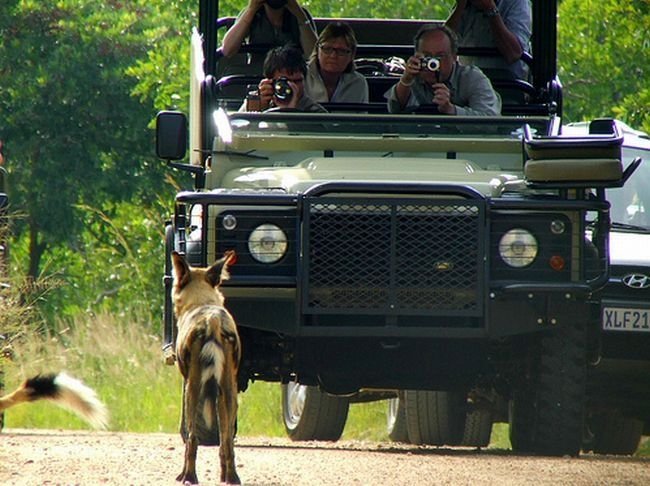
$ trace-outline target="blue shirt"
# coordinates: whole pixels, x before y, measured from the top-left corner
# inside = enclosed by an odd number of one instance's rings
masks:
[[[496,47],[489,19],[471,3],[468,3],[458,26],[457,32],[461,47]],[[529,0],[497,0],[496,4],[500,15],[505,25],[517,38],[523,50],[530,53],[530,45],[532,14]],[[508,70],[518,78],[523,79],[528,79],[528,66],[522,61],[517,61],[512,64],[508,64],[503,57],[479,57],[461,56],[460,60],[465,64],[473,64],[483,68]]]

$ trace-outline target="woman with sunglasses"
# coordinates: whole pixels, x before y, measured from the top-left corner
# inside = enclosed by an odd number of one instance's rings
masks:
[[[334,22],[327,25],[320,34],[309,61],[305,87],[305,92],[314,100],[321,103],[368,103],[369,98],[367,81],[364,76],[357,72],[354,65],[357,43],[353,30],[346,22]]]

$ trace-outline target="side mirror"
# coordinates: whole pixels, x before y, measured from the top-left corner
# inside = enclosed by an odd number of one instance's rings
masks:
[[[160,158],[168,161],[173,160],[179,160],[185,157],[187,150],[187,118],[183,113],[175,111],[160,111],[156,118],[156,155]]]

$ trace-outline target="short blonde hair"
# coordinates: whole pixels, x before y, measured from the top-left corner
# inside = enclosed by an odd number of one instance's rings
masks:
[[[340,21],[336,21],[328,24],[326,26],[321,32],[315,45],[310,57],[310,61],[318,62],[318,49],[321,44],[328,41],[339,38],[343,38],[352,52],[351,59],[344,72],[350,72],[355,69],[354,60],[355,55],[356,55],[357,43],[356,37],[352,28],[348,23]]]

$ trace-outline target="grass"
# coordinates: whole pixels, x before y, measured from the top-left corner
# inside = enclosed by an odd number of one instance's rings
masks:
[[[180,375],[175,367],[163,364],[160,338],[145,331],[144,321],[136,317],[127,320],[104,315],[79,319],[47,336],[35,336],[14,345],[15,359],[5,364],[5,389],[10,390],[19,385],[25,377],[38,373],[65,370],[94,388],[111,413],[110,429],[116,431],[177,433],[180,414],[181,382]],[[281,417],[281,391],[278,383],[254,382],[239,397],[240,404],[238,426],[239,436],[285,437],[285,432]],[[71,413],[44,401],[13,408],[6,413],[5,427],[17,428],[88,429],[88,425]],[[386,428],[386,401],[351,405],[342,439],[383,441],[388,439]],[[510,449],[507,424],[495,424],[490,448]],[[646,437],[637,455],[650,455],[650,440]]]
[[[136,320],[120,321],[108,316],[98,316],[85,320],[78,320],[46,337],[35,337],[17,344],[14,349],[16,358],[5,372],[5,386],[8,390],[16,386],[26,377],[37,373],[64,370],[92,386],[111,412],[111,429],[136,432],[177,430],[180,395],[180,379],[175,368],[163,365],[160,350],[160,340],[156,337],[143,332],[144,326]],[[34,404],[20,406],[10,410],[6,417],[6,426],[11,427],[79,429],[87,428],[86,424],[70,413],[45,402],[38,402]]]

